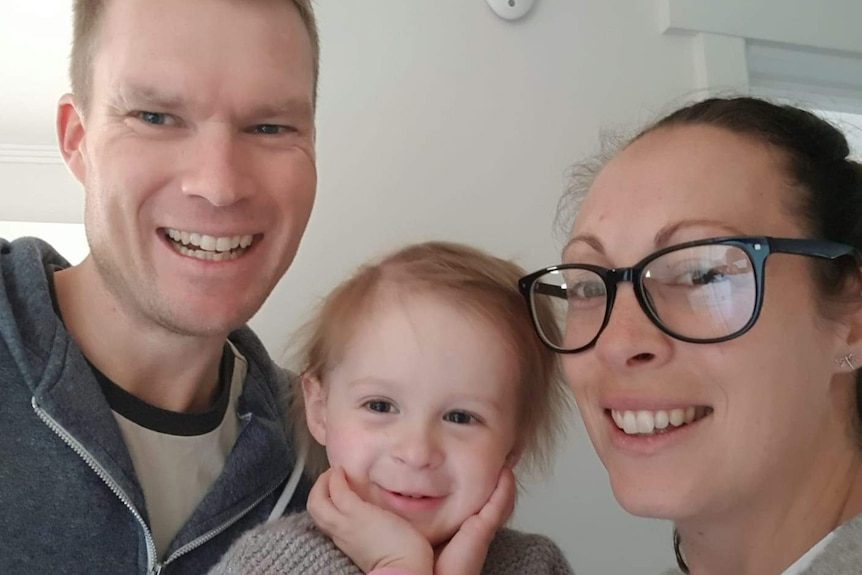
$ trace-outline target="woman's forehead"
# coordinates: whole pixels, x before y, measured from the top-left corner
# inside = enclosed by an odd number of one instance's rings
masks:
[[[785,208],[789,185],[779,152],[751,138],[737,135],[725,129],[708,126],[683,126],[656,130],[646,134],[626,147],[601,170],[580,206],[571,231],[572,236],[584,234],[598,238],[604,243],[616,237],[623,241],[644,241],[657,235],[662,229],[675,226],[682,221],[713,221],[719,225],[744,230],[749,234],[786,235],[798,227]]]

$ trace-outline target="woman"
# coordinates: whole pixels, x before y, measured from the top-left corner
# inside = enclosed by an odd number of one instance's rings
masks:
[[[695,574],[859,573],[862,568],[862,403],[856,370],[862,363],[862,258],[862,166],[847,159],[849,147],[840,131],[808,112],[751,98],[710,99],[679,110],[643,131],[597,171],[586,194],[571,191],[578,208],[561,264],[522,278],[521,289],[533,304],[544,298],[556,302],[562,338],[537,320],[539,335],[559,353],[591,439],[608,473],[616,499],[632,514],[673,520],[679,569]]]

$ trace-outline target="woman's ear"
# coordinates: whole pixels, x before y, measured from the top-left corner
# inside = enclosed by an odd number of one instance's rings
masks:
[[[319,444],[325,446],[326,444],[326,395],[324,387],[321,381],[315,376],[304,374],[302,377],[302,387],[307,425],[310,433]]]
[[[862,300],[852,303],[843,318],[840,347],[834,360],[836,371],[841,372],[854,371],[862,367]]]

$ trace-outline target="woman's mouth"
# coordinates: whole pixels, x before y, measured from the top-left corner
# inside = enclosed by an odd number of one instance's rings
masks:
[[[664,433],[698,421],[711,414],[713,410],[707,406],[690,406],[683,408],[676,408],[668,410],[606,410],[618,428],[628,435],[654,435]]]

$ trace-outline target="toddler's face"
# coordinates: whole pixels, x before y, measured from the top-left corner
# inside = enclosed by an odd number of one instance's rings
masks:
[[[480,510],[493,491],[503,465],[516,462],[517,387],[518,371],[506,340],[492,324],[469,316],[462,310],[432,296],[413,296],[406,298],[394,297],[377,305],[357,331],[342,360],[327,377],[322,388],[313,382],[305,388],[310,431],[325,447],[331,465],[344,468],[351,486],[362,498],[405,518],[435,546],[451,537],[466,518]]]

